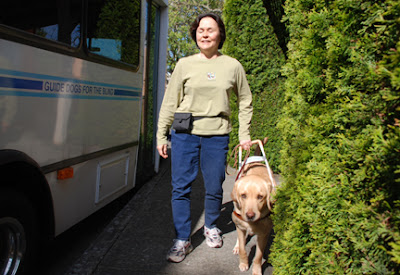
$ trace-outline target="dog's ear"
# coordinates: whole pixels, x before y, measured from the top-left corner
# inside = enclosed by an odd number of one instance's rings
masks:
[[[231,193],[231,199],[235,202],[237,202],[237,185],[235,182],[234,187]]]
[[[263,181],[265,187],[266,193],[266,199],[265,197],[266,204],[269,210],[271,211],[272,209],[272,202],[271,204],[272,199],[272,195],[273,189],[272,184],[269,184],[265,179],[261,180]]]
[[[272,211],[272,207],[274,203],[275,199],[274,200],[275,190],[272,184],[268,184],[268,190],[267,188],[268,192],[267,196],[266,200],[267,198],[267,203],[268,209]]]
[[[234,187],[231,193],[231,196],[233,203],[237,208],[239,211],[241,208],[241,206],[239,201],[237,191],[238,193],[237,186],[238,186],[237,181],[234,185]],[[240,179],[239,180],[240,182]]]
[[[270,211],[272,210],[271,199],[271,194],[269,191],[266,197],[267,205],[267,206]]]
[[[273,185],[271,185],[270,188],[270,199],[271,209],[276,201],[276,197],[275,199],[276,193],[276,191]]]

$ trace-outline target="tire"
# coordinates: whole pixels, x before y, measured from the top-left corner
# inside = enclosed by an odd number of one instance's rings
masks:
[[[34,259],[37,254],[38,242],[39,242],[38,225],[36,218],[36,213],[34,207],[25,195],[9,189],[1,190],[0,191],[0,275],[6,275],[25,274],[32,271]]]

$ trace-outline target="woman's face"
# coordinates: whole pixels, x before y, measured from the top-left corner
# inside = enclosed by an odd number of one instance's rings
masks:
[[[200,20],[199,25],[196,31],[196,36],[197,44],[201,52],[208,53],[214,53],[218,52],[218,47],[221,40],[219,28],[217,22],[213,18],[209,17],[205,17]]]

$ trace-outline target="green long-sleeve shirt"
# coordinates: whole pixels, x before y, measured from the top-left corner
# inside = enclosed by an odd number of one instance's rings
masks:
[[[189,112],[196,116],[207,117],[193,121],[193,128],[191,133],[197,135],[219,135],[228,134],[232,128],[229,118],[231,114],[229,97],[232,91],[237,95],[239,110],[239,140],[251,140],[249,130],[253,111],[252,104],[252,95],[247,81],[245,72],[241,64],[235,59],[225,55],[221,55],[213,59],[202,58],[197,54],[187,57],[181,58],[178,62],[169,82],[162,104],[159,115],[157,137],[157,145],[167,144],[167,134],[172,123],[175,112]]]

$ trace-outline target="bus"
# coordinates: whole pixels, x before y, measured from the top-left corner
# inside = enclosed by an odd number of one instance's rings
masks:
[[[139,170],[151,169],[157,172],[159,159],[154,144],[154,125],[165,88],[168,18],[168,0],[49,0],[37,1],[1,0],[0,8],[0,274],[19,274],[30,273],[37,253],[44,244],[135,187]]]

